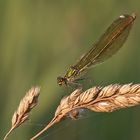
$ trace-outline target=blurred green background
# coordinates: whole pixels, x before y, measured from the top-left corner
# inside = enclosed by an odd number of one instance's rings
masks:
[[[0,134],[1,140],[11,125],[11,118],[25,92],[34,85],[38,85],[41,86],[41,93],[38,106],[31,112],[30,120],[18,128],[10,135],[9,140],[27,140],[44,127],[50,120],[53,116],[56,108],[61,98],[65,95],[70,94],[72,90],[64,87],[59,87],[56,82],[56,77],[64,74],[69,66],[73,64],[79,59],[81,55],[89,50],[91,46],[100,36],[111,23],[115,19],[122,14],[136,12],[137,18],[127,41],[121,50],[113,57],[104,63],[88,71],[85,77],[90,77],[94,80],[84,81],[84,89],[97,85],[104,86],[113,83],[118,83],[123,84],[132,82],[136,83],[140,83],[140,79],[139,75],[140,69],[140,49],[139,45],[140,41],[139,37],[140,35],[140,0],[110,0],[106,1],[98,0],[80,0],[82,1],[50,0],[0,0],[0,110],[1,114],[0,119]],[[111,113],[100,113],[96,115],[95,113],[91,112],[82,119],[75,121],[68,119],[53,127],[41,137],[41,140],[86,140],[140,140],[140,127],[139,123],[140,119],[140,106],[139,106],[121,110]]]

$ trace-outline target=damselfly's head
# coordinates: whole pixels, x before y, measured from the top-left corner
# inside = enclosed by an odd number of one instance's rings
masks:
[[[57,82],[59,86],[66,85],[67,85],[67,79],[64,77],[59,76],[58,78],[57,76]]]

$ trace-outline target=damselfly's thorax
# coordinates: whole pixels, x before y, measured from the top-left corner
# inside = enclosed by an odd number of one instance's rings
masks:
[[[76,67],[72,66],[68,69],[68,70],[65,76],[65,78],[70,79],[68,80],[73,81],[73,77],[74,79],[79,73],[79,71]]]
[[[70,84],[68,83],[73,83],[75,80],[75,76],[76,78],[79,73],[79,71],[73,66],[71,66],[68,70],[65,76],[63,77],[59,76],[58,78],[57,76],[57,82],[60,86]]]

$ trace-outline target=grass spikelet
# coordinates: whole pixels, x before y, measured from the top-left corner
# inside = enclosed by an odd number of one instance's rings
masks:
[[[27,120],[29,119],[29,114],[32,109],[36,106],[38,102],[38,98],[40,90],[40,88],[38,87],[32,87],[26,94],[22,100],[21,100],[19,105],[17,109],[13,115],[12,120],[12,124],[11,128],[7,134],[5,135],[4,140],[6,140],[9,135],[12,131],[23,123]]]
[[[111,85],[104,87],[94,87],[89,89],[84,92],[81,91],[81,89],[77,89],[68,96],[63,98],[60,103],[56,110],[54,117],[47,126],[32,138],[31,139],[31,140],[35,140],[36,139],[43,133],[52,126],[56,123],[60,122],[63,119],[67,117],[71,117],[73,119],[77,119],[82,109],[89,109],[96,112],[111,112],[118,109],[125,108],[132,106],[138,105],[140,102],[140,84],[134,84],[130,83],[130,84],[121,85],[117,84]]]

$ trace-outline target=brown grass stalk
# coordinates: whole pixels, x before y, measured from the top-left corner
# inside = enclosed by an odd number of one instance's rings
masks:
[[[78,89],[73,92],[68,96],[63,98],[61,101],[59,106],[57,108],[54,117],[46,127],[33,137],[32,136],[31,140],[35,140],[36,139],[49,128],[56,123],[60,122],[63,119],[67,117],[71,117],[73,119],[77,119],[81,111],[81,109],[89,109],[96,112],[111,112],[118,109],[125,108],[132,106],[138,105],[140,102],[140,84],[134,84],[130,83],[130,84],[121,85],[117,84],[111,85],[104,87],[94,87],[89,89],[84,92],[81,91],[81,89]]]
[[[9,135],[12,131],[23,123],[27,120],[29,119],[29,114],[32,109],[32,108],[36,106],[38,102],[38,98],[40,90],[40,88],[38,87],[32,87],[26,94],[22,100],[21,100],[19,105],[12,118],[12,124],[11,128],[7,134],[5,135],[4,140],[6,140]]]

